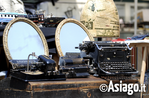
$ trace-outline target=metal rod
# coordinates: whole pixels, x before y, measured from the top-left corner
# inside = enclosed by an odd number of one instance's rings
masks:
[[[29,64],[29,58],[31,55],[37,58],[39,57],[35,55],[35,52],[32,52],[32,54],[29,54],[28,58],[27,67],[27,72],[30,71],[29,68],[30,67]]]
[[[33,54],[29,54],[28,58],[27,67],[27,73],[29,70],[29,57]]]
[[[134,21],[134,35],[138,34],[137,33],[137,13],[138,7],[137,9],[138,0],[135,0],[135,7],[133,8],[135,8]]]

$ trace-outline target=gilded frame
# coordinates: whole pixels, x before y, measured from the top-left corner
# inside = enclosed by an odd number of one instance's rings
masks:
[[[85,31],[88,36],[90,40],[90,41],[94,41],[94,39],[90,33],[89,32],[87,28],[79,21],[75,19],[69,18],[68,19],[64,19],[64,20],[60,22],[56,29],[55,36],[55,42],[57,50],[58,53],[60,57],[65,55],[62,53],[60,42],[60,34],[61,28],[62,28],[64,24],[69,23],[74,23],[78,25]]]
[[[44,54],[48,56],[49,56],[49,52],[47,42],[44,35],[40,29],[35,23],[30,20],[26,18],[21,17],[17,17],[19,18],[16,18],[10,21],[6,26],[4,30],[3,37],[3,44],[5,55],[7,56],[8,60],[12,60],[13,58],[12,59],[11,55],[9,51],[8,44],[8,38],[9,30],[14,23],[18,22],[22,21],[20,22],[25,22],[29,24],[36,30],[40,37],[42,41],[44,48]]]

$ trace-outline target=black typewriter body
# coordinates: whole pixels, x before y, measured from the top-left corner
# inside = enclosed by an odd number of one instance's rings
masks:
[[[80,57],[80,53],[66,53],[66,55],[62,57],[60,57],[60,69],[59,69],[61,73],[66,74],[66,77],[69,78],[82,78],[80,77],[84,78],[89,76],[90,75],[89,72],[89,67],[86,63],[84,59]]]
[[[65,76],[64,74],[60,74],[59,71],[55,71],[56,62],[52,59],[49,57],[45,55],[39,55],[37,59],[23,60],[12,60],[8,61],[12,64],[13,69],[11,71],[11,77],[14,79],[18,79],[25,82],[36,81],[45,81],[62,80],[66,80]],[[29,68],[27,68],[28,66],[29,63]]]
[[[122,43],[108,43],[92,42],[85,42],[84,44],[80,45],[80,50],[85,50],[87,54],[91,57],[92,57],[92,62],[94,71],[97,76],[114,76],[118,75],[118,76],[122,75],[125,76],[129,76],[133,74],[137,74],[138,73],[134,67],[131,63],[131,59],[130,61],[132,55],[130,53],[132,49],[126,44]]]

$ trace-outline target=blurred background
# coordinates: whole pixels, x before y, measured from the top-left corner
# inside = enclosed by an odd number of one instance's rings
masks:
[[[116,5],[116,6],[118,10],[120,22],[121,30],[120,34],[120,38],[124,38],[130,37],[134,35],[135,10],[135,1],[137,1],[137,34],[141,34],[148,33],[149,31],[149,0],[113,0]],[[44,12],[45,18],[50,17],[58,17],[73,18],[79,20],[80,20],[80,18],[81,12],[84,6],[87,1],[87,0],[50,0],[22,0],[25,6],[25,9],[26,13],[30,14],[34,14],[37,12],[35,11]]]

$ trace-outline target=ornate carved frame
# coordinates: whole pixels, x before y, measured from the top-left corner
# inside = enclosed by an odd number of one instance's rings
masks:
[[[5,53],[8,59],[8,60],[12,60],[13,59],[10,54],[8,46],[8,38],[9,30],[14,23],[18,22],[22,21],[20,22],[25,22],[31,25],[38,33],[42,41],[44,48],[44,54],[48,56],[49,56],[49,52],[47,42],[44,35],[40,29],[35,23],[30,20],[26,18],[18,17],[20,18],[16,18],[10,21],[6,26],[4,30],[3,37],[3,45]]]
[[[80,22],[79,21],[74,19],[69,18],[67,19],[63,19],[65,20],[61,21],[57,27],[55,35],[55,42],[58,53],[60,57],[63,56],[64,56],[61,49],[60,40],[60,34],[61,28],[62,28],[64,24],[69,23],[74,23],[80,26],[86,33],[91,41],[95,41],[94,40],[92,36],[89,32],[87,28]]]

